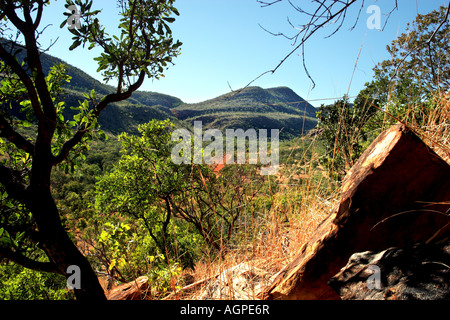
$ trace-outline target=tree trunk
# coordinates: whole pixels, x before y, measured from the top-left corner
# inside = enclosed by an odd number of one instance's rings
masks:
[[[42,248],[50,259],[57,267],[60,274],[65,275],[67,279],[72,275],[67,273],[67,269],[71,266],[77,266],[80,271],[80,288],[75,288],[74,290],[77,300],[106,300],[105,294],[101,286],[95,273],[87,260],[72,241],[62,225],[58,210],[53,199],[49,189],[42,188],[37,190],[32,188],[29,190],[28,205],[35,219],[37,224]]]

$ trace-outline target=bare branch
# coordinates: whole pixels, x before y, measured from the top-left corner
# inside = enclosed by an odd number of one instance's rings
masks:
[[[275,0],[271,2],[266,2],[259,0],[256,1],[261,4],[261,7],[265,7],[270,6],[274,4],[283,1],[281,0]]]
[[[311,76],[310,75],[308,70],[306,66],[305,58],[304,47],[304,42],[302,45],[302,61],[304,69],[309,79],[311,80],[312,84],[312,90],[315,86],[315,83]]]
[[[395,6],[393,8],[386,16],[385,22],[382,29],[383,31],[385,28],[385,27],[387,24],[391,15],[394,11],[394,10],[398,9],[398,4],[397,0],[395,0]]]
[[[428,45],[433,40],[436,34],[443,25],[447,22],[450,12],[450,0],[449,3],[447,7],[447,10],[443,19],[439,25],[435,30],[432,35],[428,41]]]
[[[360,7],[359,11],[357,15],[357,17],[354,24],[350,29],[351,30],[353,30],[356,26],[359,20],[360,15],[365,3],[365,1],[363,0]]]
[[[275,36],[283,36],[290,40],[294,40],[294,49],[289,52],[274,69],[264,72],[249,83],[246,87],[248,86],[266,74],[271,73],[275,73],[285,62],[289,58],[297,51],[301,48],[302,50],[302,57],[304,69],[307,75],[312,82],[314,89],[315,84],[310,75],[306,67],[304,49],[304,45],[308,39],[318,31],[328,25],[328,24],[337,22],[341,19],[339,26],[327,37],[329,37],[336,33],[342,26],[345,19],[348,8],[358,0],[334,1],[327,3],[327,0],[314,0],[318,5],[314,13],[308,13],[299,7],[295,5],[289,0],[290,5],[298,12],[310,16],[309,22],[298,29],[293,26],[293,25],[288,18],[289,24],[296,29],[299,30],[294,36],[288,36],[283,33],[273,33],[268,31],[262,27],[264,30]],[[257,1],[264,4],[264,6],[272,5],[281,1],[274,1],[269,3]],[[342,5],[340,9],[333,10],[336,4]],[[299,43],[296,42],[300,39]]]

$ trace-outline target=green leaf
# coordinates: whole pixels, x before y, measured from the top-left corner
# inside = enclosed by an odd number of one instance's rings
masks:
[[[99,241],[101,242],[105,242],[109,236],[109,234],[105,231],[103,230],[100,236]]]
[[[78,39],[69,47],[70,52],[71,51],[75,49],[82,44],[82,41]]]
[[[116,259],[112,259],[111,262],[111,263],[108,269],[109,269],[110,272],[115,266],[116,264]]]

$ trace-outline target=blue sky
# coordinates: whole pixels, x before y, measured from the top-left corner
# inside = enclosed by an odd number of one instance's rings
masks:
[[[262,29],[260,25],[275,33],[282,32],[290,34],[294,31],[287,21],[287,17],[296,25],[305,24],[307,17],[298,13],[286,1],[264,8],[255,0],[179,0],[174,3],[181,13],[172,27],[174,37],[183,42],[181,55],[174,60],[175,64],[165,74],[165,78],[158,80],[147,79],[141,90],[158,92],[175,96],[189,103],[203,101],[228,92],[243,87],[263,73],[274,68],[292,49],[292,42],[284,38],[271,35]],[[306,66],[316,84],[314,89],[303,68],[300,51],[293,55],[273,74],[267,74],[251,84],[265,88],[280,86],[288,86],[305,99],[309,99],[314,106],[330,102],[322,99],[342,97],[346,93],[354,97],[373,76],[372,68],[379,62],[389,58],[385,47],[405,30],[407,23],[413,21],[418,13],[427,13],[449,2],[445,0],[398,0],[398,10],[393,12],[384,31],[368,29],[366,22],[371,14],[365,12],[370,5],[377,5],[381,10],[381,24],[385,22],[385,15],[394,7],[394,0],[366,0],[355,30],[348,31],[354,23],[360,4],[355,4],[348,14],[348,19],[338,33],[327,39],[324,37],[333,31],[336,25],[331,25],[308,40],[305,49]],[[65,9],[63,0],[54,0],[48,8],[41,26],[51,24],[40,38],[43,48],[58,37],[57,43],[48,52],[102,80],[96,72],[97,66],[93,58],[99,53],[80,48],[70,53],[71,35],[68,30],[59,28]],[[104,9],[99,17],[111,34],[115,34],[118,12],[114,0],[95,0],[94,9]],[[311,8],[311,0],[292,0],[306,9]]]

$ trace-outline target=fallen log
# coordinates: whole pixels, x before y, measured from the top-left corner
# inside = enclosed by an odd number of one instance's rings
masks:
[[[110,290],[107,294],[107,300],[146,300],[150,294],[149,290],[150,290],[149,280],[147,276],[143,276],[131,282],[124,284],[118,286]]]
[[[381,251],[391,247],[400,247],[411,246],[417,243],[441,243],[449,240],[450,184],[450,166],[434,152],[404,125],[398,124],[382,133],[363,154],[345,178],[342,186],[340,204],[319,226],[310,241],[302,247],[296,258],[282,270],[270,286],[263,292],[261,299],[339,299],[339,295],[328,285],[328,281],[344,267],[352,254],[356,252],[373,251]]]

